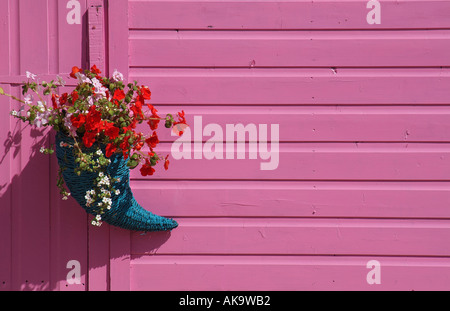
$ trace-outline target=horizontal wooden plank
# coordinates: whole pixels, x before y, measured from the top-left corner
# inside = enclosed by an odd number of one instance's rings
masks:
[[[420,31],[394,31],[390,32],[382,31],[293,31],[281,32],[259,31],[222,31],[218,32],[196,31],[176,31],[135,31],[130,33],[130,66],[135,67],[245,67],[249,68],[260,67],[349,67],[355,66],[366,67],[409,66],[413,67],[428,66],[450,66],[450,30]]]
[[[354,69],[350,68],[326,69],[296,69],[292,68],[276,69],[166,69],[130,68],[130,80],[135,80],[150,87],[153,95],[152,100],[154,104],[205,105],[233,104],[246,105],[355,105],[413,105],[450,104],[450,93],[447,88],[450,83],[450,68],[434,69],[419,68],[409,69]]]
[[[143,256],[134,258],[131,262],[131,290],[160,290],[201,291],[216,290],[220,291],[235,290],[248,290],[253,291],[272,290],[352,290],[361,291],[384,290],[450,290],[450,260],[446,258],[370,257],[347,257],[335,256],[331,257],[313,256]],[[380,283],[370,285],[367,281],[367,276],[374,266],[366,267],[371,260],[379,261]]]
[[[344,106],[337,107],[321,106],[312,107],[308,106],[278,107],[255,106],[251,107],[227,106],[157,106],[160,116],[165,117],[168,113],[175,114],[179,111],[184,110],[186,114],[186,119],[193,131],[204,134],[192,139],[201,141],[216,140],[214,132],[208,132],[209,128],[218,126],[223,133],[223,138],[226,139],[226,132],[227,124],[255,125],[257,127],[261,124],[280,124],[279,133],[280,141],[285,142],[427,142],[450,142],[450,108],[446,106],[395,107],[385,106],[368,106],[364,107]],[[158,130],[159,140],[172,143],[176,138],[171,135],[171,131],[165,129],[162,125]],[[144,133],[149,133],[149,126],[144,123],[137,128]],[[246,140],[250,139],[247,134]]]
[[[381,2],[381,24],[368,24],[367,15],[372,9],[367,9],[367,1],[304,1],[219,1],[188,0],[176,1],[130,1],[129,8],[129,28],[162,29],[273,29],[279,30],[284,29],[369,29],[450,28],[450,22],[447,14],[450,9],[450,3],[446,1],[432,1],[386,0]]]
[[[386,218],[450,218],[450,186],[448,182],[324,182],[234,181],[174,181],[152,180],[133,180],[131,184],[132,190],[137,201],[145,208],[157,214],[170,217],[303,217]]]
[[[168,239],[167,233],[144,235],[136,234],[132,236],[131,250],[132,254],[228,254],[251,254],[326,255],[344,255],[437,256],[450,256],[450,247],[447,242],[450,237],[450,220],[402,220],[380,219],[331,219],[269,218],[177,218],[179,227],[172,231]]]
[[[255,147],[242,154],[243,159],[237,159],[237,143],[234,147],[234,153],[229,150],[230,159],[226,155],[226,144],[222,147],[222,152],[218,152],[214,155],[222,154],[223,159],[213,158],[214,154],[207,150],[202,153],[203,144],[186,142],[184,152],[182,145],[177,142],[173,144],[160,144],[155,150],[162,156],[171,155],[171,161],[169,170],[165,172],[160,162],[155,175],[145,178],[158,179],[202,179],[215,180],[220,179],[237,180],[241,179],[270,180],[448,180],[450,176],[450,146],[446,144],[357,144],[344,143],[340,144],[288,143],[279,144],[279,152],[268,143],[268,153],[259,153]],[[131,178],[143,178],[137,169],[131,171]],[[258,143],[259,150],[265,150],[264,143]],[[249,144],[243,143],[239,145],[248,148]],[[181,158],[183,154],[191,158]],[[190,136],[182,136],[187,140]],[[252,152],[255,158],[250,158]],[[190,145],[191,151],[187,152]]]

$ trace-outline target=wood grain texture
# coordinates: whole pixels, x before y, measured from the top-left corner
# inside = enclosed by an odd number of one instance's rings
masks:
[[[184,0],[166,1],[135,1],[129,1],[130,9],[130,28],[145,29],[199,29],[203,30],[226,29],[234,29],[238,30],[253,29],[287,30],[294,29],[331,29],[335,30],[346,29],[426,29],[449,28],[448,13],[450,5],[447,1],[412,1],[406,0],[398,1],[390,0],[382,2],[382,22],[378,25],[369,25],[366,20],[366,16],[370,10],[366,8],[367,1],[305,1],[234,1],[206,0],[188,1]]]
[[[178,290],[189,291],[194,290],[205,291],[212,290],[225,291],[230,289],[251,291],[256,290],[304,290],[308,291],[339,290],[371,291],[382,290],[398,291],[407,290],[427,290],[432,287],[448,289],[449,277],[449,262],[448,258],[396,257],[300,256],[194,256],[154,256],[138,257],[134,259],[131,268],[131,275],[134,281],[132,286],[132,290]],[[366,281],[367,274],[370,270],[365,267],[370,260],[377,260],[381,266],[381,284],[369,285]],[[185,282],[173,282],[174,279],[183,279]],[[258,282],[254,282],[256,276],[258,276]]]
[[[307,217],[318,218],[322,217],[333,218],[406,218],[429,219],[450,218],[450,213],[448,206],[450,199],[449,182],[427,182],[409,181],[405,182],[365,181],[246,181],[242,180],[220,181],[187,181],[151,179],[149,180],[135,180],[131,183],[135,197],[143,207],[158,214],[170,217]]]
[[[398,69],[384,68],[378,69],[356,68],[344,68],[338,69],[337,73],[330,68],[311,68],[268,69],[264,68],[244,69],[190,69],[180,68],[168,69],[130,68],[130,80],[137,80],[150,87],[153,93],[152,102],[156,105],[168,104],[175,105],[299,105],[442,105],[450,103],[450,95],[448,91],[448,86],[450,82],[450,70],[446,68],[428,68]]]
[[[218,32],[196,31],[149,31],[138,30],[130,32],[130,66],[135,67],[241,67],[250,68],[273,67],[392,67],[450,66],[450,30],[438,30],[431,32],[417,30],[387,31],[333,31],[329,30],[319,31],[222,31]]]
[[[312,142],[435,142],[441,143],[450,141],[450,109],[446,106],[381,106],[284,106],[276,107],[255,105],[250,107],[236,105],[218,106],[158,106],[158,112],[163,116],[169,113],[184,110],[186,114],[186,119],[191,129],[192,141],[219,141],[214,132],[208,132],[207,128],[213,126],[223,132],[223,140],[226,141],[226,131],[227,125],[241,124],[245,126],[254,125],[258,128],[260,124],[266,124],[270,128],[271,124],[280,124],[279,131],[279,138],[281,142],[295,142],[299,143]],[[170,144],[178,138],[169,131],[162,128],[158,131],[159,140]],[[149,129],[148,124],[144,123],[136,129],[145,133]],[[249,141],[249,135],[244,138]]]

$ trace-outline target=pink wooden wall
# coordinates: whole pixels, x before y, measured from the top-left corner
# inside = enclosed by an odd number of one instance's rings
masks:
[[[105,0],[80,0],[82,24],[68,24],[66,17],[69,11],[66,0],[0,0],[0,86],[17,96],[26,70],[48,78],[58,73],[66,77],[71,67],[96,63],[105,71],[121,70],[127,78],[151,86],[153,103],[162,114],[184,109],[192,131],[192,159],[171,160],[170,170],[147,178],[133,170],[131,184],[137,201],[154,213],[175,218],[181,225],[170,233],[134,233],[104,225],[99,228],[89,226],[89,218],[73,200],[62,201],[55,186],[56,160],[37,152],[41,146],[52,143],[52,133],[33,130],[7,116],[15,104],[0,96],[0,290],[450,290],[450,1],[381,1],[381,24],[367,24],[367,1],[333,1]],[[210,123],[226,132],[226,124],[279,124],[279,166],[273,170],[261,170],[262,158],[248,159],[252,150],[246,148],[245,159],[204,159],[196,159],[193,153],[211,137],[198,135]],[[69,260],[78,260],[81,268],[81,284],[69,284],[67,278]],[[369,261],[379,262],[380,284],[368,284],[367,276],[372,270]],[[175,137],[162,133],[160,150],[170,153]]]

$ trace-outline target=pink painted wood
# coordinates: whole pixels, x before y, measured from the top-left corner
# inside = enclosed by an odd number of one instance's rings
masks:
[[[450,1],[382,1],[382,21],[379,26],[366,23],[367,1],[133,1],[129,2],[129,78],[150,85],[153,103],[163,114],[184,109],[191,127],[184,135],[183,158],[173,156],[174,137],[167,133],[160,134],[159,152],[173,155],[168,172],[160,168],[154,176],[142,178],[137,170],[131,173],[134,195],[145,207],[162,215],[176,218],[181,226],[169,234],[132,234],[130,288],[150,290],[381,290],[449,289],[448,206],[449,158],[447,109],[450,102],[448,61],[448,20],[440,10],[449,11]],[[260,170],[261,158],[249,159],[258,139],[248,134],[239,140],[246,143],[243,159],[226,159],[226,141],[237,150],[236,141],[226,137],[226,126],[240,124],[247,126],[279,124],[279,164],[275,170]],[[381,284],[371,285],[366,280],[369,260],[379,260],[382,272]],[[223,148],[222,159],[206,159],[206,144],[213,142]]]
[[[49,147],[53,139],[53,133],[21,124],[9,116],[9,109],[20,109],[20,105],[2,96],[0,98],[2,119],[0,132],[1,146],[1,159],[0,163],[1,179],[0,227],[2,231],[0,265],[0,290],[87,290],[87,215],[72,201],[63,202],[56,188],[57,167],[56,160],[40,153],[39,149],[43,146]],[[83,66],[86,59],[84,44],[83,25],[68,25],[66,16],[69,11],[61,1],[54,0],[44,1],[22,1],[12,0],[0,2],[0,14],[2,43],[0,49],[0,79],[2,89],[18,97],[22,96],[19,83],[26,79],[25,72],[29,71],[48,81],[58,74],[67,80],[72,65]],[[71,284],[65,278],[70,271],[66,266],[71,259],[80,262],[80,284]],[[86,1],[79,1],[81,14],[86,10]]]
[[[450,209],[450,129],[449,12],[450,1],[383,1],[381,25],[368,25],[366,1],[322,1],[111,0],[79,0],[81,24],[67,23],[68,1],[9,0],[0,2],[0,87],[18,97],[27,70],[48,81],[58,74],[68,80],[63,92],[75,84],[67,77],[72,66],[87,67],[96,64],[104,73],[123,72],[125,80],[150,85],[153,103],[162,115],[185,110],[190,128],[184,135],[185,157],[177,161],[173,142],[178,139],[161,126],[158,153],[171,155],[168,172],[158,163],[156,175],[143,178],[136,169],[131,174],[131,185],[136,199],[145,208],[157,214],[175,218],[181,225],[170,233],[136,233],[104,225],[99,228],[89,226],[89,216],[72,200],[62,201],[56,187],[57,165],[55,159],[38,153],[39,148],[54,143],[53,133],[32,129],[14,121],[7,113],[19,105],[0,96],[0,224],[0,290],[450,290]],[[245,135],[244,159],[237,159],[237,143],[226,136],[227,125],[279,125],[279,156],[276,170],[261,170],[261,163],[268,162],[256,152],[256,159],[249,158],[259,141]],[[223,131],[223,158],[228,144],[234,148],[233,159],[206,159],[206,143],[222,143],[219,132]],[[368,261],[377,259],[381,266],[381,285],[367,283]],[[71,259],[80,262],[81,284],[67,282]],[[215,137],[205,128],[213,126]],[[147,132],[146,124],[138,128]]]

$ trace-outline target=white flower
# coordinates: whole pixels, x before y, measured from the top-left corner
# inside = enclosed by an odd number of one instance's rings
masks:
[[[48,123],[48,119],[52,113],[52,110],[50,110],[46,109],[46,103],[45,101],[43,102],[39,101],[38,100],[37,105],[39,109],[36,114],[36,117],[33,123],[39,128],[39,127],[44,126]]]
[[[117,189],[115,192],[116,195],[119,195],[120,194],[120,190]]]
[[[57,79],[58,83],[62,86],[65,86],[66,84],[65,80],[61,77],[62,76],[57,75]]]
[[[77,77],[78,81],[80,84],[85,83],[89,83],[89,84],[93,82],[83,74],[79,72],[78,72],[74,75]]]
[[[102,199],[103,200],[101,201],[107,205],[111,205],[112,204],[112,200],[109,198],[105,197]]]
[[[110,186],[108,185],[110,185],[109,178],[106,176],[104,176],[100,181],[98,184],[99,186],[104,185]]]
[[[98,176],[101,177],[105,176],[104,175],[103,172],[99,172]],[[97,152],[98,152],[98,151],[97,150]]]
[[[107,190],[102,188],[101,191],[102,193],[110,196],[111,194],[111,192]]]
[[[101,226],[102,222],[98,221],[92,220],[91,224],[99,227]]]
[[[124,78],[122,73],[118,72],[116,68],[112,76],[112,79],[117,82],[122,81],[123,81]]]
[[[76,130],[77,130],[73,125],[71,121],[71,117],[72,115],[71,113],[67,113],[64,119],[64,126],[68,129],[72,136],[77,137],[77,133]]]
[[[99,157],[100,156],[103,154],[101,150],[100,149],[96,151],[96,153]],[[101,172],[99,174],[100,177],[100,174],[104,174]]]
[[[24,98],[24,103],[27,105],[31,105],[32,103],[33,98],[31,94],[27,94]]]
[[[101,219],[101,215],[97,215],[96,218],[97,221],[100,221]]]
[[[92,84],[94,87],[95,99],[100,99],[106,97],[106,91],[108,91],[109,90],[105,87],[103,85],[97,78],[93,78],[92,80]]]
[[[91,107],[93,104],[94,106],[94,98],[92,96],[88,96],[90,97],[87,97],[88,106]]]
[[[39,109],[40,112],[44,112],[46,110],[45,106],[46,108],[46,102],[44,101],[45,102],[39,101],[37,101],[37,105]]]
[[[45,148],[43,147],[40,148],[40,153],[44,153],[45,152]]]
[[[12,110],[10,113],[11,116],[17,116],[18,114],[19,113],[15,110]]]
[[[26,71],[26,75],[28,79],[30,79],[35,80],[37,76],[37,75],[30,73],[32,72]]]

